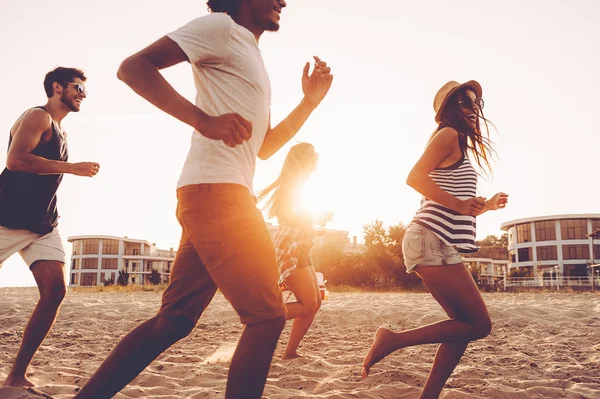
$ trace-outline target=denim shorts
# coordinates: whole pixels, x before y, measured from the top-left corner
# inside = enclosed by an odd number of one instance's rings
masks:
[[[407,273],[411,273],[416,266],[436,266],[461,263],[462,258],[459,252],[452,246],[446,244],[434,233],[430,230],[417,224],[411,224],[405,233],[402,244],[404,259]]]

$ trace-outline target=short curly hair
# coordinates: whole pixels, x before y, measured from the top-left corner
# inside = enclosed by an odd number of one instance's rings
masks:
[[[241,0],[208,0],[207,2],[208,10],[211,12],[217,12],[226,13],[232,16],[236,14],[238,10]]]
[[[78,78],[84,82],[88,79],[87,78],[82,70],[75,68],[61,67],[57,67],[57,68],[47,73],[44,80],[44,87],[47,97],[50,98],[54,95],[53,83],[58,82],[61,86],[65,87],[67,82],[72,82],[74,78]]]

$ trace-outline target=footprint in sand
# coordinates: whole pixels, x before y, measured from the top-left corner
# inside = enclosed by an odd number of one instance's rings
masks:
[[[7,399],[54,399],[49,395],[44,393],[34,388],[5,387],[0,387],[0,398]]]

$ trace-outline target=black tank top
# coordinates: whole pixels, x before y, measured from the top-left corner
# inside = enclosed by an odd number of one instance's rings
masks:
[[[40,234],[46,234],[50,232],[57,226],[58,218],[56,193],[62,179],[63,175],[59,174],[42,175],[22,172],[14,172],[5,168],[0,176],[0,225],[12,229],[24,229]],[[66,162],[68,158],[68,149],[66,140],[60,129],[53,120],[52,125],[52,138],[46,143],[40,144],[33,150],[32,154],[46,159]],[[9,135],[9,150],[13,136]],[[34,107],[47,111],[45,107]]]

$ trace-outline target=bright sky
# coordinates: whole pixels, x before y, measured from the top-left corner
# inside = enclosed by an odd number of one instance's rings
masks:
[[[480,183],[480,194],[488,197],[501,190],[511,195],[507,209],[478,217],[478,238],[501,233],[499,225],[506,220],[547,214],[598,213],[598,150],[600,143],[596,119],[600,108],[600,79],[598,75],[600,39],[600,2],[593,0],[545,0],[462,1],[432,0],[420,2],[337,0],[288,0],[278,33],[266,33],[259,42],[272,83],[272,124],[277,125],[302,99],[300,80],[304,63],[316,55],[328,62],[335,77],[329,94],[296,138],[313,143],[320,155],[320,167],[314,176],[307,199],[315,207],[336,212],[330,226],[361,236],[363,225],[379,218],[387,225],[411,221],[421,197],[404,182],[435,126],[432,105],[434,93],[448,80],[478,80],[484,88],[485,114],[499,129],[491,132],[500,158],[494,165],[494,178]],[[82,68],[88,77],[89,96],[78,114],[71,113],[62,123],[69,134],[70,161],[99,161],[102,170],[94,179],[66,175],[59,192],[60,231],[69,254],[72,248],[65,240],[71,235],[104,234],[146,239],[162,248],[177,247],[181,230],[175,218],[175,186],[189,146],[192,129],[151,106],[116,78],[117,67],[124,58],[192,19],[207,13],[204,0],[46,1],[1,0],[0,7],[1,74],[5,95],[0,98],[0,147],[6,145],[10,127],[25,109],[46,102],[42,84],[45,73],[58,65]],[[34,280],[18,254],[9,259],[0,270],[0,286],[35,285]],[[289,145],[268,161],[258,161],[255,188],[264,187],[277,177]],[[190,66],[181,64],[165,72],[170,83],[190,100],[195,96]],[[1,151],[0,166],[5,164],[5,151]]]

